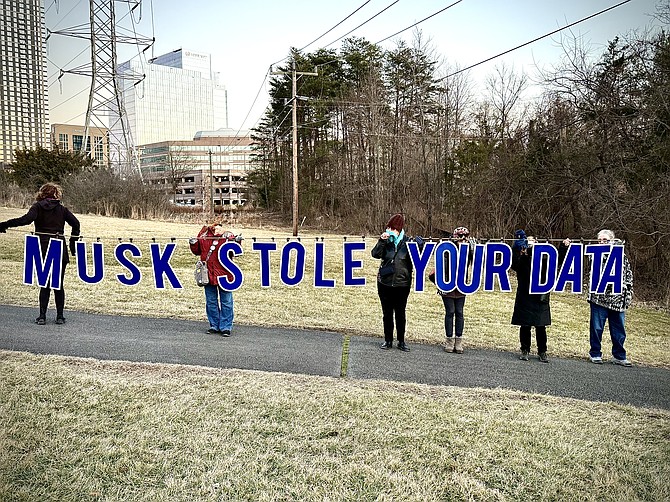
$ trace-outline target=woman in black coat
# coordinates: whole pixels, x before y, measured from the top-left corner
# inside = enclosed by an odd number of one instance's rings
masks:
[[[413,268],[407,245],[409,240],[404,231],[404,217],[399,213],[391,217],[377,243],[371,251],[372,258],[381,259],[377,280],[377,288],[383,312],[383,322],[385,342],[380,347],[385,350],[392,348],[394,325],[394,314],[398,342],[397,348],[405,352],[410,350],[405,341],[406,316],[405,312],[412,281],[412,274]],[[417,242],[422,246],[421,238],[417,238]]]
[[[529,291],[533,245],[535,241],[534,237],[530,236],[526,239],[524,234],[521,239],[515,241],[513,248],[512,269],[516,271],[518,284],[511,324],[520,326],[519,333],[521,354],[519,359],[527,361],[530,352],[531,342],[531,327],[535,327],[538,356],[540,361],[548,364],[547,351],[547,335],[546,326],[551,325],[551,315],[549,299],[549,294],[530,294]],[[543,263],[541,274],[546,280],[546,259]]]
[[[62,189],[56,183],[45,183],[39,190],[36,196],[36,201],[25,215],[0,223],[0,232],[4,233],[7,228],[27,225],[34,222],[35,232],[39,237],[42,256],[46,254],[51,239],[59,239],[65,242],[64,227],[66,222],[71,226],[71,235],[69,246],[71,254],[75,256],[75,243],[80,234],[80,224],[77,218],[61,203]],[[65,294],[63,283],[66,266],[69,262],[69,257],[64,244],[63,249],[61,275],[61,288],[54,291],[56,310],[56,325],[65,323],[64,312]],[[36,319],[36,323],[42,325],[46,324],[46,314],[50,297],[51,287],[40,288],[39,301],[39,315]]]

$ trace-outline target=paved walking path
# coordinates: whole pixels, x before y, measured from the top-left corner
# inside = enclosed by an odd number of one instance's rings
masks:
[[[344,373],[347,378],[388,380],[465,387],[502,388],[596,401],[611,401],[643,407],[670,409],[670,370],[638,366],[625,368],[609,364],[595,365],[585,360],[551,358],[549,365],[534,359],[524,363],[513,353],[485,350],[467,349],[463,355],[447,354],[437,345],[410,344],[411,352],[405,353],[398,350],[382,351],[378,347],[382,339],[368,337],[352,336],[331,332],[236,325],[230,338],[205,334],[206,322],[100,315],[66,311],[66,325],[55,325],[51,317],[45,326],[34,325],[35,309],[0,305],[0,350],[25,351],[38,354],[52,354],[110,360],[185,364],[222,368],[235,368],[339,377],[343,374],[343,353],[349,351]]]

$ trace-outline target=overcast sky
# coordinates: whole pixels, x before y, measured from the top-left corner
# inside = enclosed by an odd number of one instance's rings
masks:
[[[354,15],[303,51],[310,52],[326,46],[338,50],[342,41],[330,44],[390,5],[388,9],[350,34],[375,43],[448,6],[457,0],[348,0],[143,0],[141,13],[135,10],[136,31],[143,36],[156,38],[155,46],[146,55],[156,56],[181,48],[212,54],[212,69],[221,73],[223,83],[228,89],[229,127],[250,129],[258,122],[268,102],[266,74],[270,65],[286,57],[291,47],[302,48],[361,7]],[[383,48],[393,48],[400,39],[410,42],[418,28],[440,59],[464,68],[618,3],[618,0],[462,0],[454,6],[411,29],[383,42]],[[90,83],[86,77],[66,74],[58,81],[60,70],[68,70],[86,62],[91,57],[86,41],[54,34],[48,42],[50,123],[83,124]],[[572,34],[588,41],[595,53],[601,53],[610,39],[633,30],[643,30],[659,23],[650,16],[656,11],[657,0],[632,0],[626,4],[571,28]],[[537,74],[537,67],[549,67],[560,61],[560,37],[558,33],[470,71],[472,81],[479,85],[498,63],[504,62],[532,76]],[[88,23],[88,0],[43,0],[46,10],[46,26],[52,33]],[[117,17],[124,28],[132,29],[127,3],[116,1]],[[118,49],[120,63],[138,54],[135,46],[121,45]],[[261,92],[256,104],[251,106],[260,88]]]

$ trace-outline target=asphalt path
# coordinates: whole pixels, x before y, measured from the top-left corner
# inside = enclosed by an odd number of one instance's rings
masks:
[[[500,388],[594,401],[615,402],[641,407],[670,409],[670,370],[640,366],[626,368],[609,364],[595,365],[585,360],[550,358],[550,364],[540,363],[536,357],[527,362],[519,360],[515,353],[467,348],[464,354],[446,354],[439,345],[410,344],[411,351],[379,350],[382,339],[322,331],[235,325],[232,337],[206,334],[207,323],[163,318],[113,316],[67,311],[65,325],[56,325],[51,317],[44,326],[34,324],[37,309],[0,305],[0,350],[23,351],[38,354],[52,354],[100,359],[192,365],[220,368],[234,368],[360,379],[374,379],[465,387]],[[341,365],[345,354],[346,366]]]

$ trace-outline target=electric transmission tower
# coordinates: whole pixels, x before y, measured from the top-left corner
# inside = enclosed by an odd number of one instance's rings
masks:
[[[141,176],[134,143],[123,101],[123,85],[135,85],[145,77],[133,72],[128,68],[120,69],[117,60],[117,44],[135,44],[142,53],[152,46],[154,39],[137,35],[135,31],[135,11],[141,12],[142,0],[89,0],[90,14],[89,24],[49,33],[90,40],[91,57],[89,62],[68,70],[62,70],[59,79],[66,73],[89,76],[91,83],[85,122],[84,139],[81,150],[89,152],[97,146],[89,144],[89,131],[91,127],[109,128],[108,153],[108,165],[122,173],[137,171]],[[125,4],[128,12],[117,21],[115,4]],[[117,23],[128,15],[133,26],[132,33]]]

